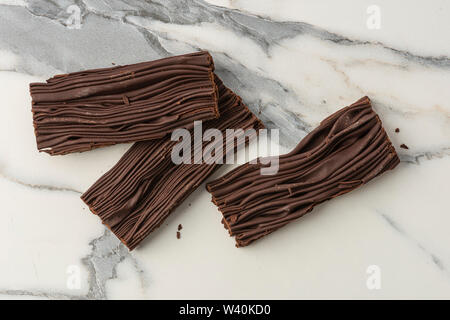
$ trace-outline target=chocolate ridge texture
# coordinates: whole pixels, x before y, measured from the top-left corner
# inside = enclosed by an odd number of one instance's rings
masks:
[[[306,136],[292,151],[279,157],[279,171],[273,175],[260,175],[260,169],[266,166],[264,161],[253,164],[247,163],[236,168],[218,179],[207,184],[207,189],[212,195],[212,200],[218,207],[223,217],[222,222],[230,235],[235,237],[237,247],[246,246],[310,212],[315,206],[325,201],[346,193],[366,183],[381,174],[396,167],[399,162],[396,152],[386,133],[378,116],[373,110],[369,97],[364,97],[353,104],[338,111],[322,121],[320,125]]]
[[[93,213],[99,216],[104,224],[132,251],[145,237],[158,228],[174,209],[202,183],[220,164],[216,163],[188,164],[173,164],[171,157],[172,149],[179,141],[173,141],[170,136],[162,139],[135,143],[123,156],[116,165],[93,184],[81,197]],[[219,94],[219,105],[220,118],[203,123],[203,132],[210,128],[218,129],[224,134],[226,129],[258,130],[264,127],[257,117],[245,106],[240,97],[224,86],[221,80],[216,77],[215,81],[217,85]],[[191,144],[191,161],[197,152],[201,152]],[[234,142],[235,149],[243,141]],[[202,150],[210,144],[203,142]],[[223,152],[224,158],[227,153]]]
[[[30,90],[32,105],[33,120],[38,150],[54,155],[85,151],[95,148],[114,144],[149,140],[162,138],[177,128],[192,129],[194,120],[206,120],[219,118],[217,88],[214,82],[214,64],[209,52],[204,51],[129,65],[83,71],[53,76],[44,83],[30,83]]]

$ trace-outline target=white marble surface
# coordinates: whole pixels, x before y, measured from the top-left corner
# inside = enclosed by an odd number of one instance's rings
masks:
[[[81,13],[81,29],[69,29],[67,25],[69,1],[0,1],[0,146],[0,192],[2,203],[0,218],[0,299],[23,298],[101,299],[110,298],[407,298],[450,298],[450,212],[448,203],[450,170],[450,3],[446,1],[377,1],[381,14],[381,29],[371,30],[366,27],[368,1],[269,1],[254,0],[162,1],[76,1]],[[319,206],[309,215],[248,247],[237,249],[220,222],[220,216],[202,185],[173,213],[162,227],[131,253],[109,233],[79,199],[80,194],[116,162],[130,145],[120,145],[81,154],[53,157],[36,152],[27,83],[43,80],[55,73],[136,62],[199,49],[209,49],[216,61],[217,71],[228,85],[239,94],[270,128],[281,128],[283,147],[289,149],[326,116],[366,94],[371,97],[403,161],[397,168],[357,190]],[[378,265],[381,271],[381,289],[370,291],[366,285],[369,265]],[[70,270],[79,269],[80,287],[70,286]],[[180,240],[175,237],[179,222],[183,225]],[[409,145],[409,151],[397,147],[402,143]],[[226,167],[216,173],[215,178],[231,168]]]

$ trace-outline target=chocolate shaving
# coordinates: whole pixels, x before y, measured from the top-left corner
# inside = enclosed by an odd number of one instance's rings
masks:
[[[221,164],[174,164],[171,159],[172,148],[178,143],[167,137],[162,139],[135,143],[124,155],[114,167],[105,174],[86,191],[81,197],[93,213],[98,215],[102,220],[130,250],[134,249],[146,236],[159,227],[171,212],[207,178]],[[262,123],[252,114],[237,95],[223,85],[220,79],[216,77],[215,81],[219,91],[219,106],[220,118],[203,123],[203,132],[210,128],[219,129],[224,135],[226,129],[253,129],[257,130],[263,127]],[[191,145],[191,157],[195,158],[195,153],[202,152]],[[203,149],[209,143],[203,142]]]
[[[182,230],[183,226],[182,228],[182,224],[179,224],[178,227],[178,231]]]
[[[230,235],[235,237],[237,247],[247,246],[254,241],[276,230],[311,211],[316,205],[357,188],[386,171],[395,168],[400,161],[386,133],[377,114],[373,111],[368,97],[364,97],[353,104],[338,111],[321,122],[320,126],[307,135],[292,151],[279,157],[279,172],[274,175],[260,175],[260,169],[269,165],[247,163],[238,167],[220,178],[207,184],[207,189],[212,195],[212,200],[219,208],[223,216],[223,223]]]
[[[178,240],[179,239],[181,238],[181,234],[178,230],[176,234]]]
[[[213,80],[214,67],[212,57],[205,51],[130,65],[83,71],[54,76],[45,83],[30,83],[30,92],[32,99],[32,111],[38,150],[54,155],[85,151],[95,148],[120,143],[141,141],[161,138],[177,128],[192,129],[194,120],[206,120],[218,118],[217,89]]]
[[[397,127],[395,130],[396,133],[399,133],[400,131],[399,127],[398,129]]]
[[[409,148],[407,145],[403,144],[402,145],[401,143],[400,148],[406,149],[410,149]]]

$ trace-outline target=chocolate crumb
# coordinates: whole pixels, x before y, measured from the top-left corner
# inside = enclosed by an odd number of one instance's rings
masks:
[[[395,130],[396,133],[399,133],[400,131],[399,127],[398,129],[397,127]]]
[[[178,227],[178,231],[179,231],[183,228],[182,224],[179,224]]]
[[[401,143],[400,148],[406,149],[409,149],[407,145],[403,144],[402,145]]]
[[[181,234],[178,230],[177,235],[177,239],[180,239],[181,238]]]

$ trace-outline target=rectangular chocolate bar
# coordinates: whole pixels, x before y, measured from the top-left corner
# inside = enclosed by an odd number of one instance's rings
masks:
[[[30,83],[30,90],[34,125],[38,150],[54,155],[85,151],[98,147],[121,143],[158,139],[178,128],[192,128],[194,121],[218,118],[217,88],[214,82],[213,72],[214,68],[213,60],[208,52],[197,52],[138,64],[76,72],[52,77],[45,83]]]
[[[230,235],[235,237],[237,247],[247,246],[254,241],[276,230],[311,211],[316,205],[357,188],[386,171],[395,168],[400,161],[386,133],[378,116],[373,110],[368,97],[364,97],[353,104],[340,110],[321,122],[320,126],[307,135],[292,151],[279,157],[279,171],[273,175],[260,175],[260,169],[266,166],[267,161],[260,161],[256,164],[245,164],[240,166],[218,179],[207,184],[207,189],[212,195],[212,201],[217,205],[223,216],[222,222]]]
[[[130,250],[134,249],[144,238],[162,224],[169,214],[207,178],[220,164],[216,163],[186,164],[182,163],[178,165],[172,162],[171,155],[172,150],[179,141],[172,141],[169,136],[162,139],[135,143],[124,155],[115,166],[90,187],[81,197],[93,213],[99,216],[102,220]],[[221,79],[215,78],[219,94],[219,106],[220,118],[203,123],[203,132],[209,129],[218,129],[224,135],[226,129],[258,130],[264,126],[248,109],[237,95],[223,85]],[[203,151],[191,144],[191,160]],[[203,142],[202,149],[206,150],[207,142]],[[237,143],[233,142],[235,149],[242,141]],[[226,153],[222,152],[224,159]]]

